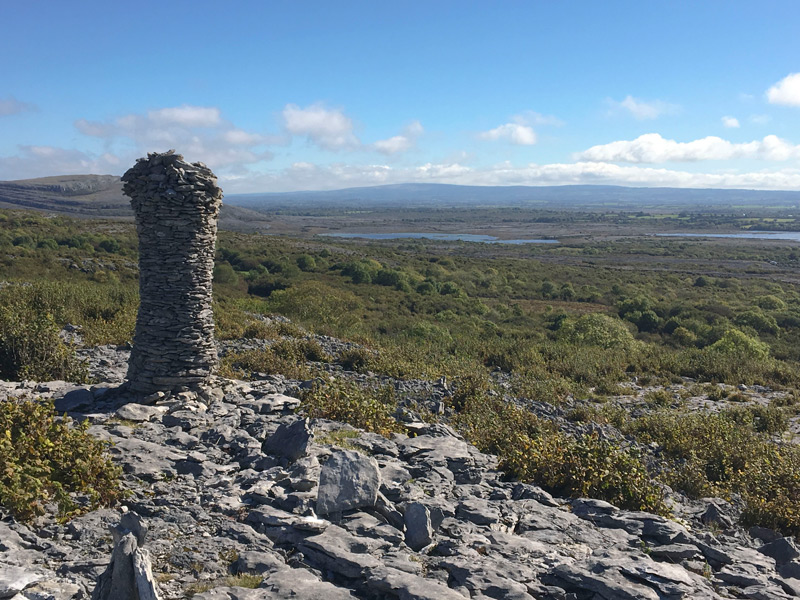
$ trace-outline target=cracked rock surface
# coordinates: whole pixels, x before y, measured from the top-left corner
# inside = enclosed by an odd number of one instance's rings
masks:
[[[307,422],[295,413],[300,383],[275,376],[252,382],[216,380],[211,391],[155,395],[145,404],[121,404],[106,392],[123,378],[121,351],[106,347],[96,350],[96,373],[105,373],[106,385],[76,386],[62,382],[0,382],[0,401],[7,397],[53,397],[74,418],[91,420],[90,434],[113,443],[109,453],[123,469],[125,486],[131,493],[120,508],[95,510],[63,525],[45,516],[26,526],[0,512],[0,599],[29,600],[88,599],[109,562],[114,542],[108,528],[120,522],[122,509],[140,516],[148,528],[146,546],[161,599],[236,600],[287,598],[436,600],[481,599],[598,600],[756,598],[800,598],[800,554],[794,541],[758,527],[751,535],[725,521],[726,503],[716,498],[695,509],[696,517],[679,522],[648,513],[623,510],[599,500],[555,498],[537,486],[504,480],[493,456],[481,453],[445,424],[414,424],[415,437],[395,434],[390,440],[331,421]],[[338,429],[348,429],[347,449],[326,443]],[[257,588],[241,587],[242,575],[256,575]],[[295,431],[301,442],[288,448],[286,431]],[[702,524],[717,515],[713,529]]]

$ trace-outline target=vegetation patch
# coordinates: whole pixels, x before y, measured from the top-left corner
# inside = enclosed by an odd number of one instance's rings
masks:
[[[257,589],[264,579],[263,576],[254,574],[239,574],[213,580],[193,583],[188,585],[185,590],[186,597],[191,598],[198,594],[220,587],[237,587],[249,589]]]
[[[43,294],[43,289],[37,286],[16,286],[12,289],[6,288],[0,296],[0,378],[14,380],[31,379],[41,381],[59,379],[83,383],[87,377],[86,366],[77,358],[73,347],[64,342],[59,335],[60,329]]]
[[[0,403],[0,503],[17,518],[24,521],[45,513],[48,504],[56,504],[58,517],[64,520],[100,506],[111,506],[123,496],[120,484],[121,469],[113,464],[105,452],[106,445],[87,434],[88,420],[76,425],[69,418],[58,419],[51,402],[12,399]]]
[[[229,354],[222,358],[221,362],[220,373],[225,376],[240,377],[252,377],[254,373],[275,374],[282,374],[287,377],[300,379],[309,377],[312,372],[306,362],[331,362],[331,357],[325,353],[319,343],[312,339],[298,339],[286,338],[279,340],[268,347]]]
[[[800,447],[793,444],[776,444],[765,435],[770,429],[783,427],[779,418],[755,408],[723,412],[719,414],[679,413],[672,411],[662,411],[641,417],[630,422],[626,430],[641,442],[658,444],[666,459],[659,478],[677,490],[695,498],[713,496],[729,497],[734,493],[742,494],[746,507],[743,517],[746,523],[757,524],[776,529],[786,534],[800,534]]]
[[[459,430],[480,449],[498,455],[502,469],[509,475],[522,481],[533,482],[553,492],[573,497],[590,497],[602,499],[631,510],[644,510],[665,514],[669,512],[665,503],[662,488],[654,483],[639,455],[592,435],[575,438],[558,430],[551,422],[545,421],[497,395],[488,395],[489,385],[485,378],[477,376],[461,380],[452,401],[458,412],[455,418]]]
[[[355,427],[387,436],[394,432],[402,431],[402,427],[393,416],[398,407],[393,388],[387,386],[379,388],[363,387],[355,383],[339,380],[324,384],[315,383],[313,387],[303,393],[301,397],[302,402],[301,409],[308,417],[334,420],[350,424]]]

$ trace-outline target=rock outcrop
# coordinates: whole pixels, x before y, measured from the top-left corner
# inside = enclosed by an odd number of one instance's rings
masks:
[[[153,579],[148,552],[142,548],[147,534],[147,527],[139,516],[127,511],[123,515],[119,525],[110,528],[115,545],[111,560],[106,570],[100,577],[92,595],[92,600],[159,600],[156,584]]]
[[[105,391],[114,384],[77,388],[93,399],[74,404],[73,416],[91,419],[90,433],[114,443],[109,452],[124,469],[125,484],[132,494],[124,503],[128,511],[140,515],[149,523],[148,546],[160,597],[171,600],[193,593],[196,600],[317,599],[456,600],[460,599],[591,600],[763,598],[773,600],[800,598],[800,560],[796,543],[761,527],[750,533],[719,519],[710,527],[703,522],[712,511],[727,515],[731,506],[718,498],[684,506],[679,522],[649,513],[623,510],[599,500],[555,498],[537,486],[503,479],[494,457],[479,452],[445,424],[413,424],[414,436],[397,434],[388,439],[335,422],[299,419],[295,412],[303,383],[272,375],[256,382],[216,381],[214,391],[161,394],[151,406],[117,404]],[[74,600],[87,598],[107,566],[113,546],[107,528],[120,522],[119,510],[100,509],[63,524],[44,517],[29,527],[8,518],[0,519],[0,598]],[[62,397],[76,387],[60,382],[0,385],[0,394]],[[284,453],[281,441],[288,430],[302,433],[303,443]],[[395,387],[422,388],[422,383],[397,381]],[[335,498],[334,510],[319,511]]]
[[[123,190],[131,199],[139,238],[139,274],[140,304],[127,376],[129,390],[139,394],[151,394],[158,391],[174,391],[195,388],[207,382],[217,366],[217,355],[213,337],[214,329],[211,292],[215,241],[222,193],[212,172],[202,163],[189,164],[173,151],[152,154],[140,160],[122,176]]]

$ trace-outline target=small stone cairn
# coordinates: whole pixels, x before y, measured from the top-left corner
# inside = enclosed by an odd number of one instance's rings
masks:
[[[92,600],[159,600],[157,586],[152,575],[151,564],[147,550],[142,548],[149,528],[139,516],[129,511],[123,515],[119,525],[109,527],[115,544],[110,564],[107,569],[99,578],[92,595]]]
[[[215,175],[202,163],[186,163],[182,156],[171,150],[164,153],[151,153],[140,159],[122,177],[124,193],[130,197],[135,216],[139,242],[140,304],[127,375],[127,389],[136,394],[152,394],[156,392],[176,392],[200,389],[207,383],[219,364],[213,337],[212,290],[214,251],[222,191],[217,185]]]

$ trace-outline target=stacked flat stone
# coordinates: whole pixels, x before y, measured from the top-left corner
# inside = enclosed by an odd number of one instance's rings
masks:
[[[139,243],[139,276],[140,304],[127,376],[129,389],[136,393],[148,394],[158,391],[179,391],[201,388],[216,370],[218,359],[213,337],[212,290],[214,251],[222,193],[211,170],[201,163],[189,164],[171,150],[165,153],[151,153],[140,159],[122,177],[124,193],[130,197],[135,216]]]

